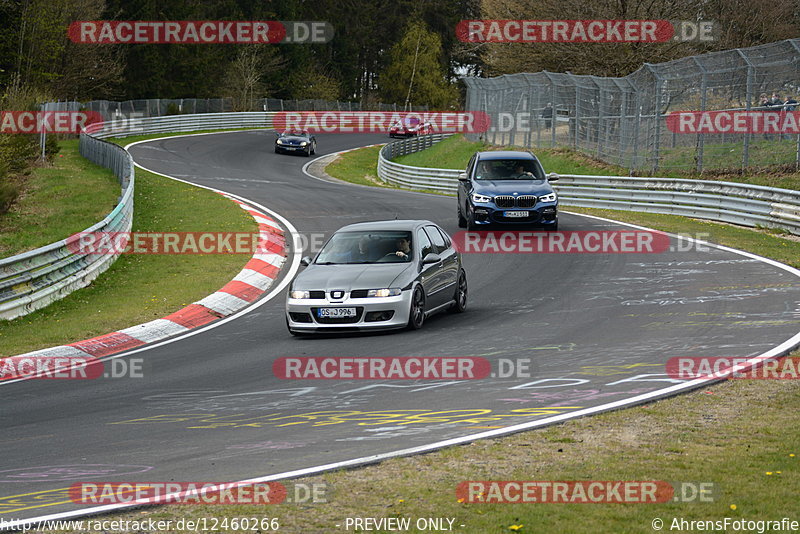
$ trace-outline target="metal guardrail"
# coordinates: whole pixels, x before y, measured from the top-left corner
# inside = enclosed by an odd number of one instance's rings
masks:
[[[800,236],[800,191],[731,182],[686,179],[577,175],[560,175],[559,183],[553,183],[561,205],[669,214],[717,221],[752,227],[760,226],[781,228]],[[458,169],[424,168],[404,165],[391,161],[393,154],[405,154],[428,147],[442,139],[438,133],[429,141],[422,138],[405,140],[388,144],[381,149],[378,159],[378,177],[385,181],[405,188],[452,193],[456,191],[458,175],[464,170]]]
[[[136,117],[130,118],[120,115],[104,122],[101,130],[93,130],[89,127],[92,136],[99,138],[120,137],[166,133],[173,133],[206,130],[249,128],[272,128],[273,117],[279,112],[229,112],[227,113],[211,113],[163,116],[155,117]]]
[[[115,261],[117,255],[97,255],[75,254],[69,249],[68,238],[33,250],[0,260],[0,319],[12,319],[29,313],[65,296],[75,290],[86,286]],[[121,187],[120,199],[112,212],[101,221],[87,229],[83,232],[127,232],[131,228],[133,212],[134,174],[133,162],[129,154],[121,147],[81,133],[80,152],[82,156],[113,171],[120,181]]]
[[[134,183],[134,166],[131,156],[121,147],[103,140],[112,137],[234,128],[271,128],[274,112],[245,112],[166,116],[128,119],[124,117],[105,122],[101,130],[90,130],[80,135],[80,152],[82,156],[113,171],[120,181],[121,193],[117,206],[108,216],[83,232],[128,232],[132,227]],[[0,319],[12,319],[32,312],[89,284],[115,261],[117,255],[89,255],[72,253],[67,238],[34,250],[0,260]]]

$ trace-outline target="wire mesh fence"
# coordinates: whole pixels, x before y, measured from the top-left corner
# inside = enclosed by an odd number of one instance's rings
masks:
[[[667,169],[696,172],[777,165],[800,167],[800,135],[779,133],[736,133],[719,128],[715,133],[679,133],[670,128],[667,119],[669,113],[691,111],[742,111],[765,114],[794,112],[800,92],[800,39],[790,39],[761,46],[710,53],[658,64],[647,64],[628,76],[613,78],[547,72],[514,74],[490,78],[464,77],[467,88],[466,110],[483,111],[492,116],[492,128],[482,136],[495,144],[529,147],[569,147],[602,160],[639,172],[650,172]],[[482,137],[471,133],[471,139]]]

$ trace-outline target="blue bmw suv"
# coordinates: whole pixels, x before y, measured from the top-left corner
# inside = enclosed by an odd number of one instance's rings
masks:
[[[465,172],[460,174],[458,189],[458,222],[460,227],[472,230],[492,224],[513,225],[538,225],[553,231],[558,230],[558,196],[549,183],[559,178],[554,172],[546,175],[538,159],[531,152],[515,151],[488,151],[474,153]]]

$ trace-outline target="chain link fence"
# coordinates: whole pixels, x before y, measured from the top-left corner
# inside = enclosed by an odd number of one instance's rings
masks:
[[[534,148],[549,147],[569,147],[601,160],[635,171],[647,173],[667,169],[690,172],[739,169],[775,165],[800,167],[800,135],[727,133],[673,133],[667,126],[666,115],[676,111],[746,110],[766,113],[792,111],[785,103],[790,96],[800,101],[800,39],[791,39],[755,47],[710,53],[658,64],[648,64],[626,77],[612,78],[547,72],[514,74],[490,78],[465,77],[467,92],[466,110],[484,111],[492,117],[492,129],[482,135],[490,143]],[[781,107],[765,106],[762,99],[775,94],[781,99]],[[474,140],[482,137],[473,133],[469,137]]]

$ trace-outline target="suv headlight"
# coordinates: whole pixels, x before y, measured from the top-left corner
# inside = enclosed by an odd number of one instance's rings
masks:
[[[472,196],[472,201],[476,203],[487,203],[492,201],[492,197],[476,193],[472,193],[471,198]]]
[[[555,202],[557,198],[557,194],[555,192],[545,195],[539,197],[539,201],[542,202]]]
[[[384,297],[397,296],[401,294],[401,288],[385,288],[383,289],[372,289],[367,291],[367,297]]]
[[[290,292],[290,295],[292,299],[309,299],[310,297],[310,292],[308,291],[296,291],[294,290]]]

